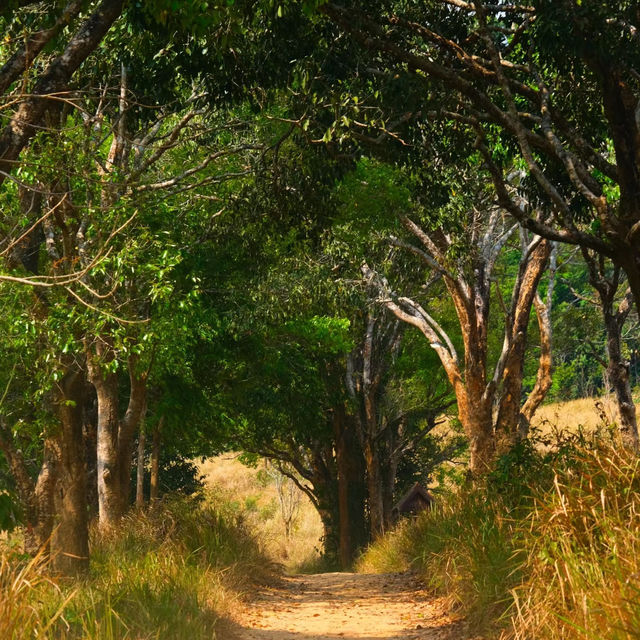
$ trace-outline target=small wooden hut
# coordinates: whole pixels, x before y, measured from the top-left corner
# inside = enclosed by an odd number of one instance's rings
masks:
[[[434,502],[434,498],[420,483],[416,482],[411,488],[397,503],[394,507],[392,513],[395,520],[404,515],[416,515],[422,511],[433,506]]]

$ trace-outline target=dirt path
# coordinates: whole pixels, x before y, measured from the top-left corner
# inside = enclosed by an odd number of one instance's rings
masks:
[[[284,578],[279,586],[265,589],[258,599],[247,605],[238,625],[229,633],[219,633],[220,640],[336,640],[340,639],[381,640],[403,639],[410,640],[468,640],[461,623],[447,615],[445,602],[426,593],[415,579],[406,574],[384,574],[380,575],[339,573],[328,573]]]

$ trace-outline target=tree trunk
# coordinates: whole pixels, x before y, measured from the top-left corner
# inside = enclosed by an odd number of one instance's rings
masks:
[[[141,422],[139,433],[137,456],[136,492],[136,507],[141,510],[144,506],[144,474],[145,452],[145,435],[144,422]]]
[[[83,393],[85,381],[82,373],[77,370],[67,373],[59,384],[58,408],[60,420],[59,460],[54,502],[57,520],[51,543],[54,570],[64,575],[76,575],[87,571],[89,563],[88,527],[86,481],[82,432],[82,413]]]
[[[528,437],[531,421],[537,410],[544,400],[552,384],[552,328],[550,315],[552,287],[546,305],[537,294],[535,304],[540,336],[540,349],[539,364],[535,384],[520,412],[519,424],[520,439]]]
[[[152,434],[152,450],[151,459],[150,482],[150,498],[151,502],[159,500],[159,461],[160,451],[161,429],[164,422],[164,416],[162,416],[157,424],[155,424]]]
[[[462,398],[458,396],[458,412],[459,418],[469,442],[470,457],[469,470],[472,476],[477,478],[487,474],[491,469],[495,460],[496,452],[496,443],[493,430],[492,413],[492,401],[481,397],[469,402],[468,397],[466,393]]]
[[[512,327],[506,327],[510,343],[506,356],[504,368],[497,382],[501,384],[497,405],[497,415],[495,425],[497,455],[508,452],[520,438],[521,430],[522,387],[528,328],[532,309],[536,300],[538,285],[547,266],[552,247],[549,241],[543,240],[532,252],[530,258],[525,262],[521,262],[519,275],[514,289],[511,314],[507,322],[512,322]],[[532,416],[535,409],[532,401],[528,409]],[[539,387],[536,393],[543,391]],[[540,382],[545,383],[546,378]]]
[[[123,515],[130,506],[131,481],[134,435],[138,431],[146,413],[146,400],[147,378],[146,373],[141,374],[137,371],[138,357],[131,355],[128,360],[130,392],[128,405],[123,420],[119,423],[118,436],[117,467],[119,477],[118,482],[120,494],[120,511]]]
[[[44,548],[45,554],[49,556],[55,515],[54,494],[57,479],[58,459],[59,455],[58,448],[52,438],[47,438],[44,446],[43,461],[34,489],[35,514],[25,536],[25,552],[33,555]]]
[[[88,382],[86,392],[86,399],[84,404],[83,429],[87,483],[87,497],[90,519],[93,519],[98,513],[99,506],[98,501],[97,470],[97,399],[94,387]]]
[[[608,275],[604,258],[600,256],[596,257],[586,250],[582,251],[588,269],[590,282],[598,294],[607,336],[607,348],[608,362],[607,371],[610,383],[615,393],[619,412],[619,430],[622,442],[625,447],[637,450],[639,445],[636,413],[629,380],[629,366],[622,354],[621,343],[621,332],[631,308],[631,299],[634,294],[632,286],[615,309],[615,299],[620,283],[620,274],[619,267],[614,268],[613,274]]]
[[[334,430],[338,483],[339,523],[339,558],[341,568],[346,569],[352,565],[357,553],[367,542],[365,511],[366,490],[364,481],[365,475],[364,464],[360,450],[355,428],[350,422],[343,405],[334,409]]]
[[[607,342],[608,364],[607,371],[610,383],[615,393],[619,411],[619,431],[624,446],[633,449],[638,449],[638,430],[635,405],[630,387],[628,363],[623,357],[620,344],[621,338],[621,326],[610,314],[605,314],[605,323],[607,334]]]
[[[118,382],[116,373],[102,371],[98,363],[90,366],[91,380],[95,388],[98,400],[97,449],[97,479],[99,524],[102,529],[110,529],[117,525],[122,515],[122,506],[121,493],[119,484],[120,478],[118,471]]]
[[[383,514],[383,524],[386,532],[393,526],[393,521],[394,491],[398,465],[403,451],[396,452],[396,437],[398,434],[395,429],[388,429],[386,456],[385,454],[385,464],[382,465],[382,473],[383,477],[382,484]]]
[[[43,462],[36,482],[33,481],[21,450],[16,446],[11,431],[6,424],[0,423],[0,448],[6,459],[15,483],[18,496],[25,512],[26,522],[24,537],[24,552],[33,555],[45,546],[45,554],[49,553],[54,510],[53,503],[53,493],[56,481],[57,461],[57,445],[55,439],[47,438],[44,443]]]
[[[365,442],[364,452],[364,456],[367,474],[367,483],[369,512],[370,534],[373,541],[384,534],[385,529],[384,524],[383,485],[382,474],[381,474],[379,453],[371,442]]]
[[[310,463],[311,471],[311,482],[316,499],[315,504],[323,525],[324,533],[323,537],[324,555],[331,562],[337,562],[339,558],[339,504],[337,471],[334,466],[333,447],[317,443],[312,448],[312,455]]]
[[[146,375],[139,375],[136,370],[138,360],[136,356],[130,356],[128,360],[130,391],[129,401],[124,418],[119,421],[119,391],[117,374],[108,369],[116,357],[113,348],[106,339],[97,336],[92,345],[87,346],[87,358],[90,380],[95,388],[98,402],[97,451],[97,473],[99,524],[102,529],[110,529],[117,525],[129,505],[131,464],[132,458],[133,436],[141,421],[146,405]]]

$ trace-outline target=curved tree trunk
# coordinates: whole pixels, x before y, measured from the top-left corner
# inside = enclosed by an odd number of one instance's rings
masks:
[[[550,314],[551,299],[545,305],[540,296],[536,294],[535,305],[540,337],[540,349],[539,364],[535,384],[520,412],[519,423],[519,436],[521,440],[528,436],[532,418],[537,410],[544,400],[552,384],[552,328]]]

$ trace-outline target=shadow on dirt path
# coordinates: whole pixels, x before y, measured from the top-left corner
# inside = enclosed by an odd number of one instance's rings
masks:
[[[379,574],[326,573],[283,578],[278,586],[265,589],[257,599],[248,604],[237,623],[230,630],[219,633],[220,640],[382,640],[404,639],[409,640],[470,640],[461,622],[448,615],[445,601],[428,594],[416,579],[407,574]]]

